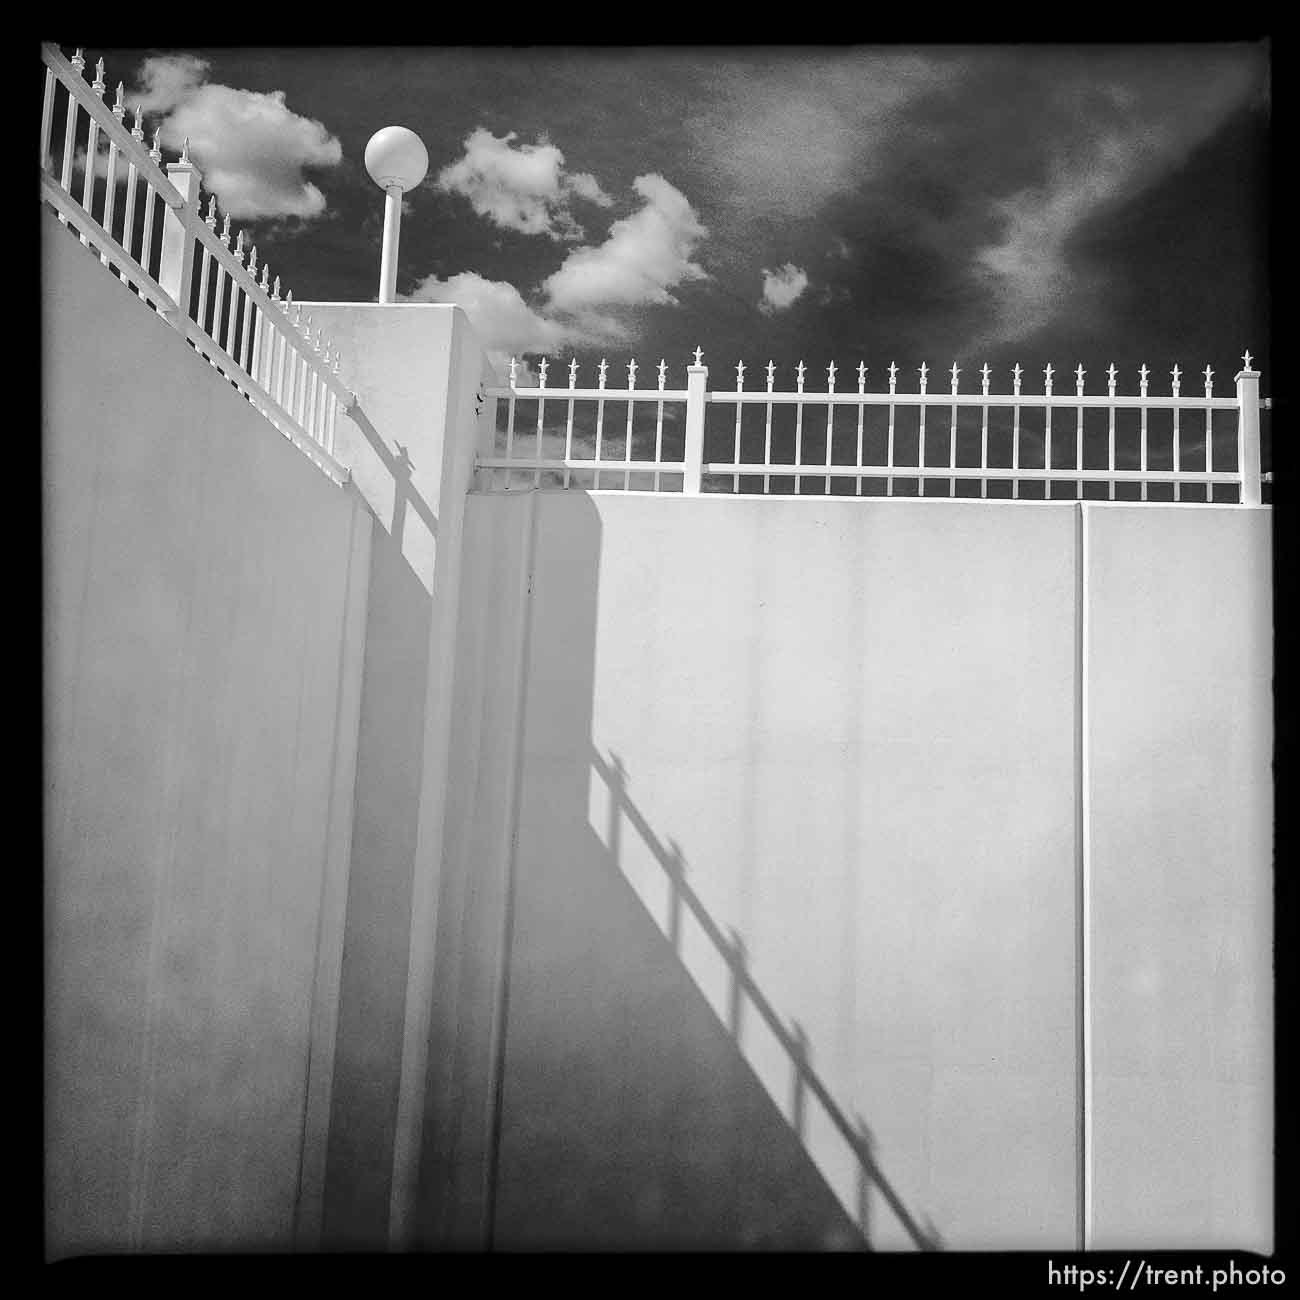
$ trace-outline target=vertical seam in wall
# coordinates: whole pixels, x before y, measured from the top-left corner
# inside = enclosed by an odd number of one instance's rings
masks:
[[[464,510],[468,490],[461,472],[465,453],[457,432],[468,422],[468,395],[461,389],[459,414],[455,414],[451,378],[460,373],[467,343],[452,330],[452,346],[447,351],[445,427],[435,548],[435,578],[431,598],[431,627],[426,674],[426,704],[415,852],[412,875],[402,1036],[388,1201],[388,1238],[390,1250],[414,1247],[418,1233],[416,1222],[429,1076],[429,1041],[434,1009],[433,984],[437,961],[436,944],[444,885],[443,873],[454,718],[452,699],[455,688],[462,583],[464,574]]]
[[[308,1158],[307,1143],[313,1087],[313,1066],[321,1068],[315,1041],[318,999],[321,995],[321,960],[326,908],[330,897],[330,872],[333,844],[333,823],[341,732],[345,669],[348,659],[348,644],[357,526],[361,508],[355,497],[351,502],[346,569],[341,609],[336,676],[333,735],[328,773],[329,785],[324,822],[321,887],[319,892],[312,989],[308,1012],[308,1027],[299,1151],[299,1173],[293,1208],[292,1239],[295,1248],[314,1249],[319,1245],[321,1218],[317,1208],[312,1240],[307,1244],[299,1241],[302,1225],[303,1178]],[[332,1059],[323,1066],[327,1072],[332,1068]],[[334,992],[336,1014],[338,988]]]
[[[528,493],[523,563],[524,585],[519,638],[519,662],[516,677],[516,691],[512,732],[512,765],[506,799],[507,831],[504,870],[504,899],[499,964],[499,993],[492,1031],[492,1073],[489,1081],[488,1160],[485,1183],[484,1244],[489,1251],[495,1244],[506,1047],[513,935],[520,792],[522,777],[533,598],[536,539],[537,492]]]
[[[148,1206],[148,1185],[152,1169],[151,1134],[156,1111],[157,1062],[160,1013],[155,1005],[160,994],[157,967],[161,954],[177,850],[179,810],[183,800],[178,759],[193,707],[196,605],[207,585],[201,581],[197,539],[206,525],[203,510],[203,475],[196,472],[190,522],[195,554],[186,591],[184,631],[170,697],[172,711],[168,721],[162,792],[159,797],[156,844],[154,857],[149,937],[146,955],[144,1012],[128,1193],[128,1242],[133,1249],[143,1249]]]
[[[1075,563],[1075,660],[1074,717],[1076,929],[1077,972],[1076,1011],[1078,1062],[1077,1097],[1078,1204],[1077,1209],[1079,1250],[1092,1248],[1092,1088],[1090,902],[1090,761],[1088,727],[1088,507],[1079,500],[1076,512]]]

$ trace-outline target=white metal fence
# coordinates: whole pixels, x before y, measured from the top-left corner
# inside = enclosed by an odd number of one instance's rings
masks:
[[[243,232],[233,238],[228,214],[218,234],[216,198],[209,196],[206,214],[200,215],[200,174],[188,155],[188,143],[163,173],[158,131],[147,149],[140,111],[128,131],[122,83],[111,108],[105,102],[104,64],[99,60],[93,82],[87,84],[80,48],[69,62],[54,44],[41,46],[45,70],[41,125],[41,197],[113,273],[163,316],[278,429],[338,483],[346,482],[349,473],[332,455],[338,410],[350,411],[356,399],[341,380],[339,355],[288,296],[280,298],[280,282],[263,263],[259,284],[256,247],[246,251]]]
[[[607,362],[600,363],[596,388],[578,387],[575,359],[565,388],[547,388],[547,362],[541,362],[539,387],[519,387],[513,360],[509,386],[486,388],[489,408],[480,436],[478,488],[485,491],[540,486],[699,492],[948,496],[1018,499],[1093,498],[1115,500],[1262,503],[1261,461],[1259,376],[1246,352],[1233,396],[1214,396],[1211,368],[1198,375],[1200,392],[1182,392],[1182,371],[1174,365],[1167,396],[1149,392],[1150,370],[1141,366],[1136,393],[1120,394],[1115,366],[1107,368],[1105,393],[1085,392],[1086,371],[1079,364],[1067,392],[1054,391],[1055,369],[1045,366],[1041,392],[1025,392],[1021,366],[1014,366],[1010,393],[992,393],[990,367],[981,368],[979,391],[962,392],[955,362],[945,392],[929,392],[927,365],[919,366],[916,392],[898,391],[898,368],[891,362],[885,391],[868,391],[865,364],[856,367],[856,389],[838,392],[833,362],[822,391],[806,391],[804,363],[799,363],[794,391],[777,391],[774,365],[768,362],[764,389],[746,390],[744,362],[736,365],[734,389],[710,389],[699,348],[682,389],[667,387],[665,362],[659,362],[656,388],[636,387],[637,362],[628,362],[626,387],[607,387]]]

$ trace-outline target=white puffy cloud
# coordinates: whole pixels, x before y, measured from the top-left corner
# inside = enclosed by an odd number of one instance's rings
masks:
[[[442,279],[433,274],[418,282],[411,294],[401,296],[404,301],[454,303],[464,309],[498,372],[505,373],[510,356],[553,355],[568,347],[623,342],[629,337],[624,325],[597,312],[559,318],[529,306],[517,288],[508,282],[489,280],[473,272],[464,272]],[[520,382],[533,382],[532,370],[524,366]]]
[[[684,195],[660,175],[651,173],[636,177],[632,186],[642,200],[642,208],[613,224],[603,244],[576,248],[542,286],[551,311],[577,313],[596,308],[650,304],[677,304],[670,290],[683,282],[706,279],[708,274],[691,259],[697,245],[708,233]]]
[[[763,280],[762,296],[758,309],[767,316],[788,308],[803,294],[809,283],[806,272],[792,263],[788,263],[775,271],[764,268],[762,272]]]
[[[237,218],[314,217],[323,214],[327,201],[318,187],[306,179],[305,168],[335,166],[342,160],[342,145],[321,122],[300,116],[287,107],[283,91],[265,93],[239,89],[206,80],[210,65],[191,55],[172,55],[147,58],[136,75],[140,87],[129,102],[160,123],[162,144],[176,150],[189,138],[190,153],[202,173],[205,188],[216,194],[222,210]]]
[[[643,205],[632,215],[614,223],[604,243],[573,249],[531,301],[513,284],[466,271],[443,279],[431,274],[420,281],[405,300],[455,303],[465,310],[498,370],[511,356],[554,355],[569,347],[627,343],[633,336],[633,326],[621,309],[649,303],[674,304],[671,288],[686,280],[705,278],[705,272],[690,260],[696,244],[707,233],[684,196],[659,175],[644,175],[633,183]],[[536,208],[529,221],[553,221],[556,209]],[[519,217],[524,208],[502,209]]]
[[[563,152],[543,139],[536,144],[512,144],[518,134],[510,132],[500,139],[481,126],[465,137],[463,157],[439,171],[435,184],[438,189],[467,197],[474,211],[498,226],[528,234],[545,234],[554,239],[581,238],[582,230],[570,213],[570,202],[575,197],[606,207],[613,202],[591,174],[565,172]]]
[[[443,280],[435,275],[425,277],[404,300],[451,303],[461,306],[466,312],[485,347],[490,350],[514,353],[548,354],[563,346],[570,337],[564,326],[543,316],[528,305],[516,287],[504,281],[491,281],[473,272],[462,272]]]

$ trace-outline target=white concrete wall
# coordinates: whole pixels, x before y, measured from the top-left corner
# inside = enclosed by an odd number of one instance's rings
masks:
[[[676,842],[689,884],[720,931],[742,937],[753,978],[781,1016],[805,1029],[813,1067],[842,1107],[870,1125],[880,1167],[917,1219],[931,1221],[949,1248],[1074,1248],[1087,1200],[1098,1246],[1121,1239],[1182,1245],[1204,1230],[1219,1244],[1258,1247],[1272,1232],[1266,1182],[1269,1094],[1267,511],[1091,506],[1089,706],[1080,716],[1080,513],[1070,505],[698,498],[536,493],[530,604],[514,636],[527,636],[514,868],[514,909],[495,1234],[508,1244],[732,1241],[741,1173],[733,1154],[771,1124],[737,1092],[709,1093],[727,1053],[694,1018],[702,999],[717,1030],[731,1021],[728,965],[690,915],[675,930],[666,860]],[[506,599],[492,556],[521,537],[519,498],[472,496],[465,590],[484,602]],[[789,1115],[790,1059],[751,1007],[741,1011],[738,1054]],[[855,1174],[843,1144],[810,1102],[802,1145],[851,1209]],[[483,732],[465,752],[479,807],[510,807]],[[812,1226],[790,1206],[764,1228],[769,1240],[835,1242],[833,1215]],[[872,1198],[872,1239],[881,1247],[907,1244],[888,1210]],[[647,833],[609,807],[615,759]],[[1075,838],[1085,752],[1090,766],[1090,838]],[[1084,845],[1090,849],[1090,969],[1082,946]],[[714,1198],[688,1190],[703,1161]],[[1140,1159],[1130,1153],[1133,1106],[1141,1112]],[[462,628],[462,662],[484,656]],[[1188,1189],[1188,1161],[1207,1175]],[[505,690],[489,673],[474,689]]]
[[[1094,1242],[1100,1248],[1123,1249],[1135,1244],[1272,1250],[1272,677],[1271,558],[1267,512],[1167,507],[1089,511],[1088,572],[1089,609],[1090,875]]]
[[[47,1223],[51,1250],[290,1246],[319,1206],[347,872],[372,516],[355,490],[334,486],[47,213],[43,213],[43,306],[47,1087]]]
[[[448,305],[312,303],[304,307],[346,358],[345,379],[360,400],[351,417],[337,422],[335,453],[376,516],[367,615],[354,829],[322,1235],[328,1245],[378,1250],[409,1241],[418,1180],[442,850],[463,510],[470,481],[478,418],[474,407],[486,360],[462,310]]]

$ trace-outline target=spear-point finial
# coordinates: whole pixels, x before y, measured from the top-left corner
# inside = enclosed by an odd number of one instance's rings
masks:
[[[1212,395],[1212,379],[1214,373],[1208,364],[1207,364],[1203,371],[1204,377],[1205,395],[1208,397]]]
[[[1045,377],[1045,395],[1052,396],[1052,382],[1054,369],[1050,362],[1049,362],[1044,371]]]
[[[628,364],[628,389],[631,390],[635,388],[635,377],[638,366],[635,359],[631,359]]]
[[[766,367],[767,392],[771,392],[773,390],[775,363],[770,359]]]
[[[96,94],[102,97],[106,87],[104,80],[104,61],[102,57],[97,61],[96,68],[96,75],[92,87]]]
[[[257,263],[257,249],[254,244],[251,249],[248,264],[248,268],[251,275],[256,279]]]
[[[743,360],[739,360],[737,364],[736,369],[737,381],[736,385],[737,391],[743,391],[743,384],[745,368]]]
[[[286,315],[293,306],[293,294],[292,290],[289,290],[286,295],[284,306],[284,308]]]
[[[125,111],[124,90],[124,83],[119,81],[116,90],[116,96],[112,111],[120,121],[123,119]]]
[[[576,377],[578,368],[578,364],[575,356],[571,361],[569,368],[569,387],[572,389],[576,388]]]
[[[865,377],[867,369],[864,362],[860,361],[857,368],[858,382],[858,389],[859,393],[864,392],[865,382]]]
[[[923,362],[919,368],[920,382],[920,393],[925,394],[927,390],[928,363]]]
[[[511,356],[509,363],[509,387],[516,387],[517,371],[517,357]]]
[[[189,152],[190,145],[189,136],[183,137],[183,144],[180,158],[179,160],[181,164],[188,165],[191,163]]]
[[[1112,360],[1107,370],[1108,382],[1108,395],[1113,397],[1115,393],[1117,370]]]
[[[293,304],[293,313],[292,320],[295,330],[301,332],[302,326],[302,304]]]
[[[697,367],[702,365],[702,350],[698,345],[694,352],[694,363]]]
[[[228,211],[225,215],[221,236],[222,241],[228,245],[231,234],[231,217]]]
[[[1139,372],[1141,395],[1146,395],[1147,391],[1149,371],[1145,363],[1143,363],[1140,368]]]
[[[888,370],[889,376],[889,389],[891,393],[895,392],[897,372],[897,365],[891,360]]]
[[[134,118],[134,124],[131,131],[132,136],[139,141],[143,141],[144,137],[143,122],[143,117],[141,108],[138,103],[133,110]]]
[[[802,359],[798,362],[797,369],[797,386],[799,391],[803,391],[804,382],[805,366]]]
[[[1076,391],[1077,395],[1082,395],[1083,391],[1085,371],[1080,361],[1076,367]]]
[[[598,367],[598,387],[603,390],[606,386],[607,362],[603,356]]]
[[[1180,384],[1181,372],[1179,367],[1176,362],[1170,373],[1172,380],[1172,393],[1175,397],[1180,395]]]
[[[159,127],[154,130],[152,147],[150,151],[150,156],[156,163],[161,161],[161,156],[160,140],[161,128]]]
[[[1021,367],[1017,361],[1013,368],[1013,395],[1019,395],[1021,387],[1021,380],[1023,372]]]
[[[982,395],[987,396],[989,392],[989,388],[991,369],[986,361],[982,367],[980,372],[982,377]]]
[[[657,379],[658,387],[661,391],[665,388],[666,378],[666,360],[662,358],[657,368]]]
[[[265,293],[269,288],[269,264],[264,264],[262,268],[262,274],[260,282],[260,286]]]
[[[955,360],[951,368],[951,393],[956,394],[958,390],[958,375],[960,372]]]
[[[216,219],[216,195],[210,195],[208,200],[207,211],[204,217],[205,224],[210,228],[215,229]]]
[[[828,392],[834,393],[835,383],[836,367],[833,361],[828,365]]]
[[[71,66],[79,73],[83,71],[85,66],[84,51],[84,47],[76,47],[71,62]]]
[[[1247,373],[1251,371],[1251,364],[1252,358],[1250,353],[1248,350],[1243,354],[1244,369]]]
[[[546,386],[547,373],[549,362],[547,358],[543,357],[539,363],[539,388],[544,389]]]

